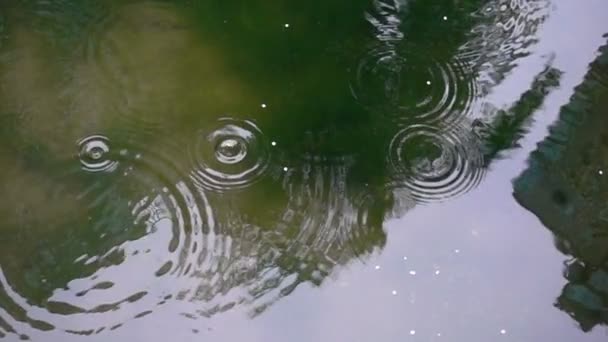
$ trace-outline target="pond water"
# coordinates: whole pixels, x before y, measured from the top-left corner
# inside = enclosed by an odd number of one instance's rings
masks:
[[[608,1],[483,0],[144,1],[4,0],[0,6],[0,340],[77,341],[608,341],[608,180],[608,92]]]

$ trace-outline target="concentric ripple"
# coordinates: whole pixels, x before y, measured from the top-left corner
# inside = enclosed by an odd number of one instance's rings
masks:
[[[129,321],[157,311],[167,300],[177,297],[180,291],[196,288],[199,281],[188,276],[196,270],[217,269],[219,259],[216,254],[229,254],[228,249],[213,245],[213,241],[221,240],[214,230],[213,215],[204,193],[199,192],[189,181],[187,170],[175,153],[177,146],[164,141],[158,146],[135,139],[122,140],[113,137],[112,145],[106,136],[96,135],[81,139],[79,157],[85,171],[111,170],[115,163],[109,155],[116,149],[121,165],[120,172],[114,172],[111,177],[99,177],[99,173],[93,173],[57,178],[58,183],[49,191],[55,194],[70,189],[66,197],[77,197],[79,206],[73,209],[71,214],[46,223],[44,231],[34,228],[35,234],[21,233],[21,247],[28,258],[22,260],[16,252],[13,262],[0,264],[0,300],[7,304],[0,312],[0,328],[12,332],[22,331],[59,330],[73,334],[90,335],[117,328]],[[25,269],[20,265],[30,262],[37,266]],[[138,274],[134,278],[127,274]]]
[[[110,142],[108,138],[102,135],[92,135],[87,137],[86,137],[78,142],[79,148],[79,153],[78,155],[83,169],[90,172],[110,172],[115,170],[119,162],[111,159]]]
[[[223,192],[228,190],[244,188],[249,186],[261,178],[267,169],[270,161],[269,145],[261,130],[252,121],[224,118],[219,120],[216,126],[199,132],[198,139],[192,154],[196,168],[192,175],[204,189]]]
[[[394,186],[407,188],[415,200],[422,203],[434,201],[441,201],[467,192],[475,187],[483,177],[484,172],[482,155],[478,145],[461,127],[457,126],[442,130],[436,127],[427,125],[414,125],[399,131],[393,138],[390,144],[388,154],[389,163],[392,169]]]
[[[327,158],[308,155],[300,165],[292,169],[283,180],[283,187],[287,194],[287,203],[277,222],[267,225],[271,229],[265,232],[259,246],[260,250],[267,250],[270,244],[273,257],[263,259],[270,261],[268,269],[261,273],[248,289],[255,301],[247,300],[247,303],[254,306],[254,315],[258,314],[273,303],[292,292],[298,285],[308,282],[319,286],[335,268],[358,258],[362,258],[384,245],[386,237],[382,228],[384,213],[384,204],[371,189],[364,187],[357,189],[347,186],[348,175],[354,165],[352,158]]]
[[[467,66],[455,59],[445,62],[439,61],[427,56],[419,51],[412,51],[389,44],[373,47],[361,58],[356,68],[354,78],[351,82],[351,90],[354,97],[363,105],[372,109],[379,109],[384,112],[393,113],[404,118],[412,118],[418,121],[431,122],[450,120],[456,121],[461,117],[466,116],[475,100],[477,91],[473,76]]]

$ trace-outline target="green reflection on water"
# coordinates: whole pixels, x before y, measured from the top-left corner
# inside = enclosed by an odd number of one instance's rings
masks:
[[[253,316],[303,283],[320,285],[333,270],[379,250],[385,245],[384,219],[403,214],[419,203],[439,202],[471,190],[482,180],[486,168],[500,153],[515,146],[532,114],[559,81],[560,73],[549,64],[515,105],[502,110],[478,104],[526,48],[525,44],[498,53],[485,51],[474,28],[496,19],[480,1],[400,2],[322,1],[291,3],[283,1],[199,1],[194,3],[144,2],[18,1],[2,3],[0,69],[0,123],[2,196],[0,200],[0,263],[3,275],[0,303],[12,319],[40,329],[53,329],[53,316],[114,312],[115,325],[132,318],[120,310],[126,303],[140,301],[143,313],[162,305],[164,295],[201,303],[200,316],[209,316],[239,305],[250,305]],[[233,163],[215,161],[216,147],[239,144],[245,156]],[[111,272],[126,265],[142,279],[126,280]],[[51,323],[40,322],[30,315],[36,305],[48,311]],[[151,281],[161,281],[168,291],[141,294]],[[491,27],[484,33],[510,47],[511,32],[499,37]],[[56,327],[63,330],[89,334],[103,327]],[[533,35],[541,20],[531,20],[526,34]],[[96,291],[110,293],[102,302],[94,301]],[[0,325],[7,332],[14,330],[8,323]]]

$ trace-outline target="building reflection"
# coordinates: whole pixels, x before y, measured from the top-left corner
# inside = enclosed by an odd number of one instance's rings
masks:
[[[554,235],[556,248],[571,258],[564,264],[564,276],[567,282],[556,301],[555,306],[568,314],[579,323],[582,330],[589,331],[599,325],[608,325],[608,221],[606,202],[607,184],[606,180],[608,136],[606,130],[605,109],[607,105],[608,57],[608,46],[600,48],[598,58],[591,64],[584,80],[576,89],[568,104],[561,109],[558,121],[551,126],[549,135],[529,157],[529,166],[514,182],[514,196],[521,205],[535,214]]]

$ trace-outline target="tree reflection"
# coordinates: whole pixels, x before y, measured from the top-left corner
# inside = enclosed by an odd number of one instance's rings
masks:
[[[569,103],[561,109],[559,119],[550,129],[550,134],[530,156],[528,169],[514,181],[514,196],[521,205],[534,213],[555,236],[556,248],[572,258],[564,264],[564,276],[568,281],[554,305],[567,313],[580,324],[582,330],[589,331],[598,325],[608,325],[608,235],[606,200],[606,183],[604,179],[607,166],[605,157],[608,140],[605,117],[608,74],[608,47],[604,46],[596,60],[592,63],[584,80],[576,89]]]
[[[296,4],[279,1],[208,1],[182,6],[147,2],[101,6],[28,1],[16,5],[6,4],[7,37],[1,58],[3,92],[0,96],[0,136],[2,143],[2,191],[12,195],[0,197],[2,214],[0,300],[3,309],[0,328],[13,333],[22,323],[43,330],[59,329],[87,335],[114,328],[131,319],[142,317],[172,299],[194,302],[198,308],[192,317],[207,317],[239,306],[256,315],[303,283],[320,286],[331,272],[383,248],[387,238],[382,225],[387,218],[403,215],[417,205],[446,200],[471,190],[480,182],[491,161],[507,149],[515,147],[525,125],[549,91],[557,86],[560,73],[548,64],[516,104],[501,110],[483,104],[483,97],[525,51],[544,16],[546,1],[529,1],[536,6],[520,8],[521,3],[466,1],[433,3],[394,1],[349,1],[349,14],[341,1],[315,1]],[[492,24],[503,21],[500,31]],[[491,37],[492,47],[482,43]]]

